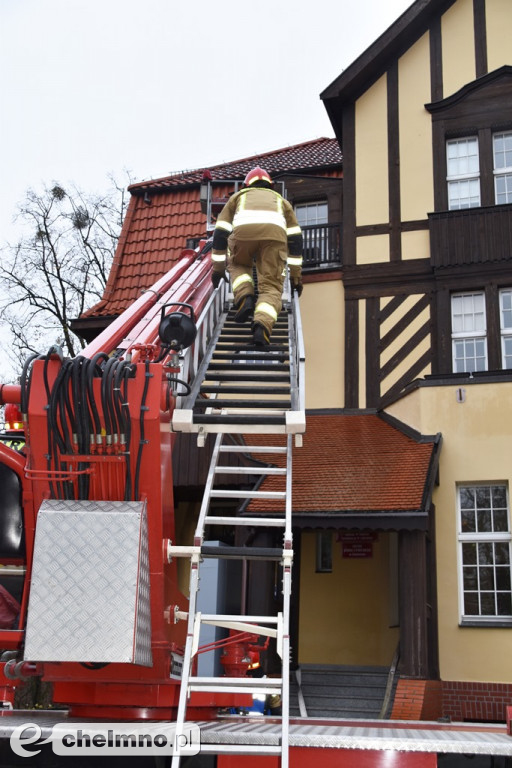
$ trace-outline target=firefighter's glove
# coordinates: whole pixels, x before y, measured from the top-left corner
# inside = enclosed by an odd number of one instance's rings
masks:
[[[291,280],[292,287],[292,291],[296,291],[299,297],[301,296],[303,289],[303,285],[301,277],[292,277]]]
[[[212,271],[211,278],[213,284],[216,289],[223,278],[227,284],[229,280],[226,272],[224,271]]]

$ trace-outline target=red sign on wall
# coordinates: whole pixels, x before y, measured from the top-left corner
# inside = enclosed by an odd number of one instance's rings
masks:
[[[373,532],[346,532],[339,534],[338,540],[342,543],[342,556],[345,558],[371,558],[373,555],[373,542],[378,539],[378,534]]]

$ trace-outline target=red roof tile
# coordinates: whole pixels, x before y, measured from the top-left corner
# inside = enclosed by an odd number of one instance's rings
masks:
[[[201,210],[199,198],[199,186],[205,169],[200,169],[170,176],[162,179],[143,182],[129,186],[132,196],[104,295],[101,301],[83,314],[81,319],[118,316],[132,302],[139,297],[141,291],[149,287],[179,259],[188,239],[206,237],[206,216]],[[337,139],[322,138],[283,149],[208,168],[214,180],[243,178],[256,163],[263,164],[274,175],[281,172],[317,171],[323,175],[339,175],[342,158]],[[216,196],[228,195],[233,189],[216,186]]]
[[[224,180],[243,179],[249,170],[257,164],[264,166],[266,170],[274,176],[280,173],[287,173],[338,166],[342,163],[342,154],[337,139],[324,137],[318,139],[246,158],[205,168],[186,171],[170,175],[164,178],[141,182],[130,186],[129,191],[152,190],[200,183],[205,170],[209,170],[213,180]]]
[[[302,448],[293,448],[293,514],[314,514],[358,512],[420,512],[430,477],[430,470],[435,448],[434,437],[427,442],[418,442],[376,415],[370,414],[308,414]],[[249,506],[250,512],[279,511],[279,501],[255,500]],[[272,476],[264,481],[260,490],[280,490],[279,479]],[[257,458],[279,466],[279,454],[261,455]],[[268,444],[268,436],[251,436],[249,440],[251,444]]]

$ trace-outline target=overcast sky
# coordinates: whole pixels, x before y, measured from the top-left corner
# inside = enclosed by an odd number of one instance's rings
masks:
[[[0,244],[16,236],[11,220],[26,189],[54,181],[74,183],[90,193],[107,188],[107,175],[129,169],[136,180],[161,177],[176,171],[207,166],[334,134],[318,95],[411,4],[411,0],[180,0],[0,0]]]

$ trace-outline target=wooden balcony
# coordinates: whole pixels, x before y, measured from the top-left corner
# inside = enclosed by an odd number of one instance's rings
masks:
[[[431,251],[431,262],[434,269],[456,268],[474,264],[493,264],[512,261],[512,204],[501,205],[435,213],[429,214],[429,223]]]
[[[321,225],[309,226],[301,227],[303,235],[303,271],[308,272],[315,270],[330,269],[340,267],[342,263],[341,253],[342,245],[342,225],[338,223]]]

